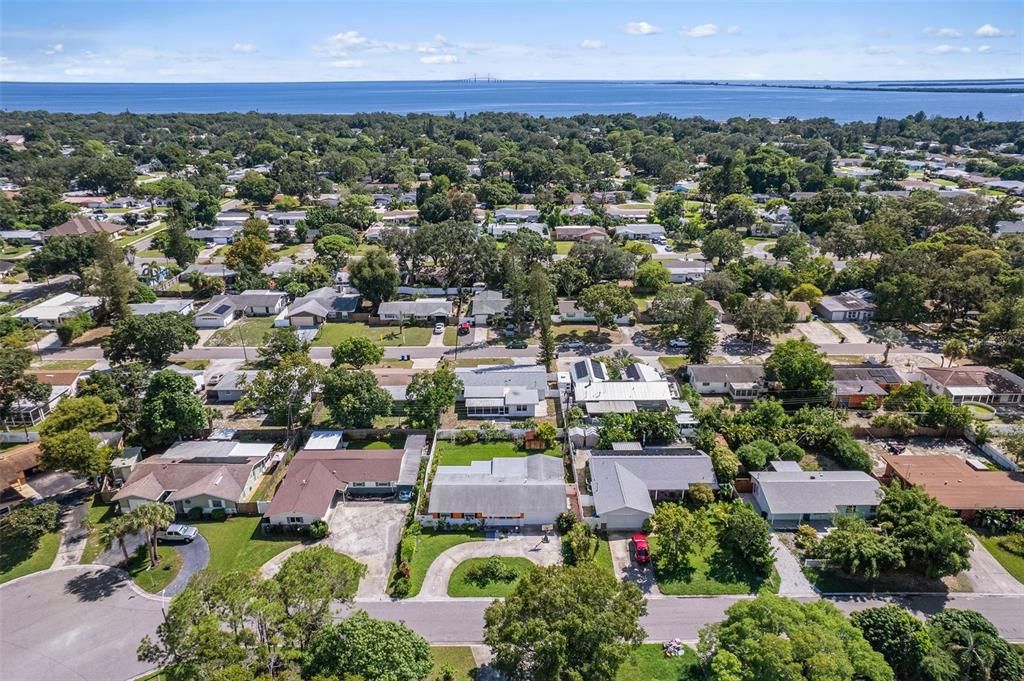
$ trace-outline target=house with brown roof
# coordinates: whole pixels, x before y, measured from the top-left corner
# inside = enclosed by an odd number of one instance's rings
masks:
[[[972,519],[979,509],[1000,509],[1013,512],[1024,512],[1024,473],[990,470],[983,462],[950,455],[939,454],[905,456],[883,455],[886,465],[882,480],[885,484],[895,478],[906,484],[919,487],[942,504],[955,511],[965,519]]]
[[[833,375],[834,397],[839,406],[856,409],[861,407],[869,396],[873,397],[877,405],[880,405],[890,390],[905,382],[898,372],[888,365],[865,363],[856,365],[833,365]]]
[[[0,516],[28,500],[39,496],[27,482],[27,474],[32,472],[38,468],[40,461],[41,451],[39,442],[33,442],[5,450],[0,453]]]
[[[313,433],[306,449],[300,450],[289,463],[286,475],[264,515],[264,523],[295,527],[306,526],[317,520],[327,520],[339,500],[358,498],[391,498],[403,490],[411,490],[415,484],[425,437],[421,435],[407,437],[404,449],[326,449],[316,448],[317,433]]]
[[[555,240],[564,241],[604,241],[608,239],[608,233],[604,228],[595,226],[577,225],[566,225],[554,227],[554,236]]]
[[[99,221],[76,215],[66,222],[40,233],[44,240],[52,237],[65,236],[90,236],[96,234],[106,234],[114,236],[127,229],[126,225],[109,222]]]
[[[1020,403],[1024,394],[1024,379],[1004,369],[978,365],[937,368],[932,367],[920,368],[922,381],[933,395],[946,395],[955,403],[970,401],[998,404],[1015,404]]]
[[[69,370],[33,370],[25,371],[26,375],[34,376],[38,382],[51,387],[49,396],[38,402],[27,400],[19,400],[12,404],[9,414],[3,424],[10,427],[21,427],[32,426],[43,420],[56,406],[63,399],[74,395],[81,375],[79,371]]]

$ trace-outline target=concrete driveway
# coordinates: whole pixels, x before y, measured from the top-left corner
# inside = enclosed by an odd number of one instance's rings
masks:
[[[795,325],[795,327],[807,340],[816,345],[839,343],[842,339],[835,332],[823,323],[819,321],[810,321]]]
[[[1001,594],[1024,594],[1024,585],[1009,573],[1002,566],[979,541],[976,537],[970,536],[974,547],[970,555],[970,566],[966,573],[976,593]]]
[[[366,565],[368,570],[360,583],[356,598],[371,600],[383,600],[387,598],[386,592],[387,582],[400,538],[406,515],[410,510],[409,503],[363,501],[353,502],[339,502],[329,521],[331,534],[322,542],[336,550]]]
[[[126,574],[118,570],[88,566],[76,566],[36,573],[0,586],[0,677],[5,681],[37,681],[41,679],[68,681],[103,681],[132,678],[152,670],[153,665],[137,661],[135,650],[144,635],[153,635],[162,619],[162,600],[146,595],[132,585]]]
[[[613,568],[616,578],[636,584],[645,595],[657,595],[661,594],[656,582],[653,567],[649,564],[645,566],[635,563],[632,559],[629,545],[631,533],[609,533],[609,546],[612,558]]]

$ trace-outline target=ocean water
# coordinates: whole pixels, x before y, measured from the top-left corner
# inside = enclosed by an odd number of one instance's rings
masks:
[[[171,84],[0,83],[0,109],[87,113],[249,112],[337,114],[367,112],[458,114],[491,111],[508,111],[547,116],[630,112],[640,115],[664,113],[680,117],[699,116],[719,120],[735,117],[827,117],[840,121],[873,121],[877,116],[900,117],[923,110],[927,115],[974,116],[980,111],[990,120],[1024,120],[1024,94],[999,92],[929,92],[892,90],[900,83],[833,83],[837,86],[868,87],[872,90],[794,89],[750,85],[732,86],[692,83],[601,81],[509,81],[487,82],[445,81],[394,82]],[[1024,80],[993,82],[987,86],[1024,88]],[[943,87],[957,87],[960,83],[950,82]]]

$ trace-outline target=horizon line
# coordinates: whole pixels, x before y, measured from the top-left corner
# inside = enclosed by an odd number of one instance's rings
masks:
[[[1024,80],[1024,75],[1018,77],[996,78],[891,79],[817,79],[795,78],[752,79],[734,78],[705,78],[607,79],[567,78],[555,79],[501,78],[479,79],[479,83],[619,83],[674,84],[758,83],[900,83],[904,84],[953,83],[1010,83]],[[396,83],[474,83],[474,76],[461,78],[433,79],[400,79],[264,81],[68,81],[46,80],[12,80],[0,79],[0,84],[33,85],[290,85],[335,84]]]

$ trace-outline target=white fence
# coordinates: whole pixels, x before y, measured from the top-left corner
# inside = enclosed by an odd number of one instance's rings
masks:
[[[40,440],[40,434],[36,431],[4,431],[0,433],[0,443],[7,444],[23,444],[31,442],[35,442]]]

